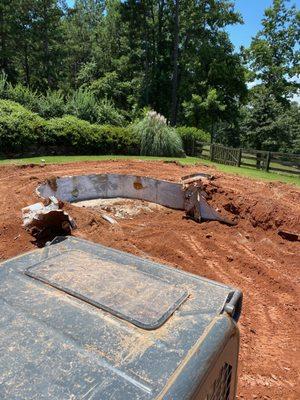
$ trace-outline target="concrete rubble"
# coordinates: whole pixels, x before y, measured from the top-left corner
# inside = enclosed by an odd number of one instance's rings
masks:
[[[72,230],[76,228],[76,224],[72,217],[67,212],[62,209],[63,203],[53,196],[48,199],[45,199],[44,203],[40,202],[33,204],[22,209],[23,226],[34,236],[39,238],[42,236],[49,234],[49,231],[54,231],[63,234],[70,234]]]

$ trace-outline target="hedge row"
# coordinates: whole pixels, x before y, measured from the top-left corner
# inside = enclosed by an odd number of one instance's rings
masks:
[[[1,153],[12,152],[16,151],[17,152],[22,150],[33,143],[41,141],[44,136],[45,126],[45,121],[35,113],[33,113],[17,103],[5,100],[0,100],[0,147]]]
[[[101,125],[93,124],[70,115],[66,115],[59,118],[54,118],[46,120],[17,103],[12,101],[0,99],[0,153],[5,154],[16,154],[18,153],[27,154],[34,151],[39,152],[39,148],[44,153],[54,148],[66,153],[91,154],[139,154],[140,148],[140,139],[135,130],[130,125],[126,127],[120,127],[108,125]],[[195,139],[202,141],[206,140],[206,133],[200,130],[193,128],[184,127],[176,129],[186,145]]]
[[[59,118],[55,118],[46,122],[43,141],[45,145],[59,146],[63,146],[70,149],[74,152],[82,154],[136,154],[139,147],[139,142],[138,138],[134,136],[133,131],[128,127],[119,127],[108,125],[102,125],[92,124],[88,122],[69,115]]]
[[[68,152],[84,154],[136,154],[139,146],[138,141],[130,127],[120,127],[105,125],[92,124],[88,122],[69,115],[58,118],[47,120],[28,110],[19,104],[8,100],[0,100],[0,153],[4,154],[11,153],[27,153],[33,150],[44,149],[56,147],[65,149]]]
[[[19,83],[16,86],[7,81],[7,76],[0,71],[0,98],[16,102],[24,106],[29,110],[38,114],[45,119],[61,117],[66,114],[72,115],[76,117],[87,121],[91,123],[104,124],[109,124],[117,126],[125,126],[126,120],[125,113],[115,107],[112,101],[105,98],[97,99],[91,91],[79,89],[65,97],[61,90],[53,91],[49,90],[46,94],[39,93]]]

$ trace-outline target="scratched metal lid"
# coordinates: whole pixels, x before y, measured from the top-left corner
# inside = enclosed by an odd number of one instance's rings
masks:
[[[188,296],[188,292],[181,288],[149,275],[130,265],[122,265],[102,259],[92,254],[82,251],[72,250],[47,259],[27,269],[25,273],[32,277],[48,284],[99,308],[105,310],[118,317],[126,320],[142,328],[151,330],[160,327],[182,303]]]
[[[0,264],[0,400],[67,400],[91,399],[96,400],[150,400],[167,399],[178,400],[194,398],[195,387],[206,378],[210,362],[215,359],[217,345],[221,348],[236,330],[235,323],[224,310],[224,306],[234,294],[234,289],[149,260],[74,237],[58,238],[48,247],[30,252]]]

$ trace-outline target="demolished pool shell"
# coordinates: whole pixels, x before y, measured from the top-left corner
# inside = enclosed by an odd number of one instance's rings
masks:
[[[132,175],[110,174],[101,174],[70,176],[58,178],[51,178],[37,188],[37,194],[44,198],[49,198],[54,197],[71,203],[95,199],[122,198],[141,200],[146,201],[177,210],[185,210],[188,217],[193,219],[199,223],[203,220],[218,221],[230,225],[235,225],[237,221],[232,221],[224,217],[211,207],[206,200],[206,194],[203,190],[201,179],[208,176],[200,173],[189,176],[183,177],[181,183],[172,182],[145,177]]]
[[[37,188],[37,194],[43,198],[48,198],[54,196],[62,201],[66,201],[71,203],[86,200],[90,200],[100,198],[125,198],[142,200],[158,204],[167,207],[180,210],[184,210],[185,197],[181,183],[172,182],[145,177],[121,174],[94,174],[90,175],[69,176],[49,179]]]

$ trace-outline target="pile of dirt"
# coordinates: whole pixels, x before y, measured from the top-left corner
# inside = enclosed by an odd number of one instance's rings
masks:
[[[182,166],[157,162],[125,161],[78,163],[74,164],[19,167],[9,166],[0,167],[0,261],[34,248],[35,244],[31,236],[22,228],[21,208],[38,201],[35,190],[39,183],[52,176],[74,175],[96,173],[125,173],[149,176],[155,178],[179,181],[182,176],[198,172],[214,173],[215,177],[208,189],[209,196],[208,200],[221,214],[238,222],[237,226],[228,226],[215,222],[197,223],[184,217],[184,212],[167,209],[158,209],[153,212],[142,212],[132,217],[119,219],[117,225],[106,222],[96,209],[80,208],[66,203],[65,208],[75,220],[78,227],[73,234],[77,236],[177,267],[196,274],[240,288],[244,294],[243,312],[239,323],[241,331],[241,344],[238,399],[300,399],[300,392],[297,386],[299,351],[296,332],[298,328],[297,311],[299,284],[297,279],[300,262],[300,242],[287,241],[278,235],[278,229],[300,232],[300,189],[286,184],[256,181],[236,176],[218,173],[212,168],[200,166]]]

